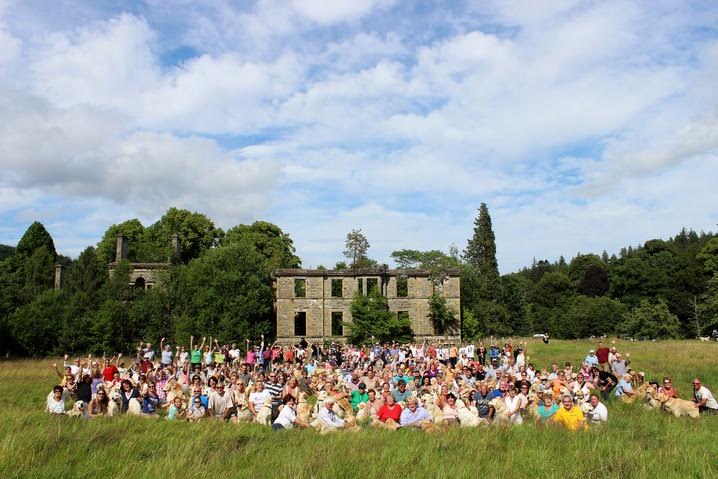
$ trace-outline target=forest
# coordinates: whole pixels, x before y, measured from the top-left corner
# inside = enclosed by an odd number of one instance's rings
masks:
[[[244,338],[273,337],[274,319],[271,273],[277,268],[296,268],[302,266],[290,236],[273,223],[257,221],[250,225],[241,224],[224,231],[203,214],[171,207],[156,223],[145,227],[137,218],[110,226],[96,245],[87,247],[75,260],[58,254],[51,236],[40,222],[31,224],[16,246],[0,245],[0,351],[10,355],[35,356],[63,353],[132,351],[139,340],[157,341],[161,336],[187,344],[190,335],[215,337],[222,341],[242,342]],[[405,249],[392,252],[393,267],[431,269],[439,279],[444,269],[460,269],[462,277],[462,311],[442,311],[442,304],[431,305],[440,329],[459,327],[464,341],[490,336],[526,336],[545,332],[556,338],[581,338],[611,334],[643,340],[708,336],[718,325],[718,235],[682,228],[673,238],[648,240],[637,246],[628,246],[616,254],[579,253],[567,261],[563,256],[553,261],[541,258],[517,272],[500,275],[496,259],[496,242],[487,205],[480,204],[473,232],[469,231],[464,250],[451,246],[447,252]],[[336,269],[381,265],[368,257],[369,241],[356,229],[347,235],[346,260],[337,262]],[[130,262],[168,262],[160,277],[160,286],[149,290],[136,289],[129,284]],[[355,308],[363,308],[362,324],[368,325],[393,321],[380,306],[367,307],[366,299],[357,298]],[[110,277],[107,267],[114,260],[116,236],[120,233],[129,239],[128,261],[121,262]],[[54,264],[64,265],[62,289],[54,289]],[[171,256],[171,235],[178,234],[182,245],[179,257]],[[349,339],[364,337],[358,329],[348,333]]]

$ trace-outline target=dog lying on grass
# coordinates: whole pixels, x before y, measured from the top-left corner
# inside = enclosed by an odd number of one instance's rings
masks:
[[[85,417],[87,408],[87,403],[79,399],[73,406],[71,410],[67,412],[67,415],[73,417]]]
[[[659,407],[663,410],[672,414],[677,417],[686,416],[694,418],[700,418],[700,413],[698,407],[691,401],[670,397],[663,393],[656,392],[651,388],[646,394],[649,407],[655,408]]]

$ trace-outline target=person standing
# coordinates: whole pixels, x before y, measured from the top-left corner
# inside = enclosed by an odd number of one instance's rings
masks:
[[[596,352],[596,356],[598,360],[598,368],[603,371],[610,372],[609,354],[610,352],[609,348],[605,347],[601,341],[599,341],[597,347]]]

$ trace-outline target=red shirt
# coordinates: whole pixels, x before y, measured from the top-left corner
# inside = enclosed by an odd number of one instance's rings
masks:
[[[386,403],[379,408],[378,415],[379,420],[383,422],[390,418],[396,422],[399,422],[402,410],[401,406],[398,404],[394,404],[394,407],[389,407]]]
[[[609,353],[609,349],[604,347],[596,350],[596,354],[598,359],[599,364],[603,364],[608,362]]]
[[[110,364],[110,365],[104,368],[102,373],[104,381],[112,381],[114,378],[114,374],[118,372],[117,368],[114,364]]]

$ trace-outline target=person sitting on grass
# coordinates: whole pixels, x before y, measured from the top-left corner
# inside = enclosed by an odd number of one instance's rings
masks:
[[[572,398],[568,395],[564,395],[562,398],[562,406],[553,416],[552,421],[561,425],[571,431],[576,431],[580,429],[588,430],[588,427],[584,415],[580,408],[574,406]]]
[[[658,391],[666,395],[671,398],[680,398],[677,390],[672,384],[672,380],[668,377],[664,377],[662,387],[659,387]]]
[[[416,397],[412,396],[407,399],[406,406],[402,411],[399,422],[402,427],[418,427],[422,421],[430,421],[431,417],[426,409],[418,405]]]
[[[390,419],[397,423],[399,423],[402,410],[402,407],[396,403],[393,395],[387,395],[385,404],[380,407],[378,411],[378,419],[382,422],[386,422]]]
[[[448,425],[459,425],[458,414],[458,409],[456,405],[456,398],[453,393],[449,393],[446,399],[446,403],[444,405],[442,409],[444,423]]]
[[[693,381],[694,390],[693,395],[693,401],[699,409],[701,413],[715,414],[718,413],[718,403],[715,399],[710,390],[703,386],[699,378],[695,378]]]
[[[46,403],[46,412],[53,414],[60,414],[64,415],[66,412],[66,401],[70,397],[68,392],[60,385],[55,385],[53,389],[52,393],[48,395]]]
[[[206,409],[201,400],[199,395],[193,397],[190,401],[190,406],[187,411],[186,417],[189,422],[195,422],[200,420],[206,416]]]
[[[157,389],[155,381],[150,381],[148,385],[148,389],[146,394],[144,395],[143,400],[141,411],[143,415],[149,416],[153,416],[157,411],[160,402],[159,397],[157,394]]]
[[[539,405],[537,411],[538,416],[541,422],[543,422],[549,419],[557,412],[559,408],[559,404],[555,401],[552,395],[548,392],[540,396]]]
[[[607,422],[608,418],[608,412],[606,406],[600,402],[599,396],[593,393],[590,397],[590,408],[586,414],[586,418],[591,422],[589,423],[595,424],[603,422]]]
[[[173,400],[169,407],[168,412],[166,419],[170,421],[180,419],[186,417],[187,409],[183,408],[182,400],[180,396],[176,396]]]
[[[98,388],[97,392],[94,398],[93,397],[89,403],[88,412],[88,417],[91,417],[107,415],[109,410],[109,398],[106,392],[103,388]]]
[[[632,397],[635,393],[631,384],[631,375],[627,373],[623,375],[616,388],[615,397],[625,399]]]
[[[322,425],[326,428],[331,429],[337,429],[345,427],[345,423],[343,419],[339,417],[333,409],[335,404],[335,400],[331,397],[324,402],[324,406],[320,410],[317,418]]]
[[[283,400],[284,407],[282,408],[272,426],[272,430],[276,431],[284,429],[292,429],[295,425],[301,427],[309,427],[309,424],[306,423],[297,418],[296,413],[296,403],[295,398],[291,395],[287,395]]]

